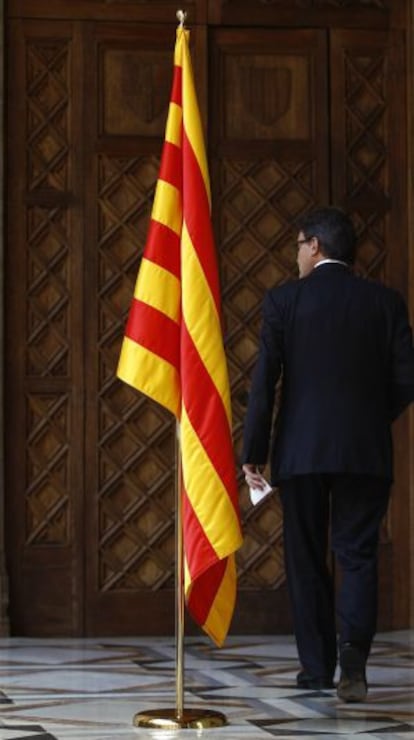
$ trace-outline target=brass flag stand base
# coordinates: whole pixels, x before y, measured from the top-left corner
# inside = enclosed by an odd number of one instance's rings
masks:
[[[178,717],[176,709],[167,709],[161,710],[153,710],[136,714],[133,719],[134,727],[155,728],[167,730],[182,729],[200,729],[220,727],[227,724],[226,717],[221,713],[209,710],[184,710],[183,714]]]
[[[184,609],[185,605],[182,518],[182,477],[180,439],[180,428],[177,421],[176,428],[176,483],[175,487],[176,513],[176,604],[175,626],[176,630],[176,708],[154,709],[136,713],[131,723],[136,727],[168,730],[191,729],[203,729],[219,727],[227,724],[226,717],[222,713],[206,709],[184,709]]]

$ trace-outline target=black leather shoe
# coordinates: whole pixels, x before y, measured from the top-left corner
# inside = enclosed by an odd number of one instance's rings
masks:
[[[340,666],[341,670],[339,683],[337,689],[337,696],[343,701],[348,703],[355,702],[361,702],[365,700],[368,690],[365,671],[365,658],[361,651],[354,645],[350,643],[345,643],[340,650]]]
[[[306,671],[302,670],[297,674],[296,683],[297,688],[302,689],[308,689],[317,690],[330,689],[334,688],[334,685],[332,679],[325,677],[314,677],[308,674]]]

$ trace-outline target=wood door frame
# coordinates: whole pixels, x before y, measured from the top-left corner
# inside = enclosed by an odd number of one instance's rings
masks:
[[[407,48],[407,147],[408,151],[407,184],[408,254],[408,290],[409,311],[412,327],[414,323],[414,0],[408,0],[406,12]],[[409,460],[410,493],[409,504],[410,539],[409,543],[410,557],[409,561],[410,575],[408,581],[409,585],[410,617],[409,625],[414,628],[414,496],[414,405],[410,406],[408,413],[408,440],[411,453]]]
[[[5,636],[9,634],[8,599],[8,586],[5,556],[5,492],[4,477],[5,473],[4,444],[4,366],[2,361],[0,371],[0,505],[0,636]],[[2,110],[4,110],[6,92],[4,74],[6,55],[6,51],[4,47],[5,29],[4,3],[2,3],[0,15],[0,28],[1,36],[0,53],[2,62],[0,72],[0,98]],[[4,211],[5,189],[4,185],[5,171],[3,160],[0,169],[0,264],[4,266],[5,252],[5,243],[4,232],[5,222]],[[3,359],[5,355],[4,317],[4,292],[3,269],[0,269],[0,294],[1,298],[0,315],[0,352]],[[0,141],[4,142],[5,133],[3,116],[0,118]]]

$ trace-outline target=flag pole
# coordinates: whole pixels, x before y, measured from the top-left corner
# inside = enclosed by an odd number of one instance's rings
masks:
[[[200,709],[184,710],[184,637],[185,615],[184,570],[183,528],[182,521],[182,475],[180,429],[179,421],[176,421],[175,467],[175,506],[176,568],[175,574],[176,596],[175,627],[176,653],[176,705],[174,709],[167,708],[136,713],[133,718],[133,726],[138,727],[166,729],[203,729],[219,727],[227,724],[227,719],[222,713],[210,710]]]
[[[184,633],[185,611],[184,576],[183,550],[182,497],[182,471],[181,458],[180,425],[177,420],[176,427],[175,463],[176,467],[175,490],[176,512],[176,519],[175,523],[176,533],[176,571],[175,575],[176,585],[176,609],[175,628],[176,650],[176,715],[178,719],[182,719],[184,712]]]
[[[175,584],[175,628],[176,650],[176,706],[172,708],[153,709],[135,714],[133,718],[133,725],[137,727],[156,728],[167,730],[184,729],[202,729],[220,727],[227,724],[226,718],[222,713],[204,709],[184,709],[184,625],[185,603],[184,560],[183,511],[183,482],[180,425],[177,420],[176,427],[175,466],[175,535],[176,557]],[[187,13],[182,10],[177,10],[177,17],[181,31],[183,31]]]

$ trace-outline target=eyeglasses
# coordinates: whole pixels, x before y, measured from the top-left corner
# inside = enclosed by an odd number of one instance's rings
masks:
[[[309,242],[310,241],[315,237],[312,236],[310,237],[306,237],[302,239],[297,240],[296,243],[297,249],[299,250],[302,245]]]

